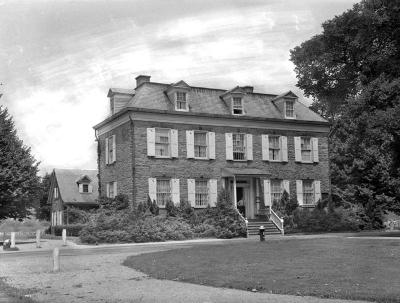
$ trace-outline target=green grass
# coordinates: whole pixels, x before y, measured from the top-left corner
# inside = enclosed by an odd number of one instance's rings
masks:
[[[247,290],[256,289],[261,292],[300,295],[307,295],[325,298],[333,298],[366,300],[382,302],[400,302],[400,241],[390,239],[374,240],[362,238],[351,239],[342,238],[308,239],[290,239],[261,242],[252,241],[220,245],[209,245],[197,246],[187,249],[182,249],[132,256],[125,261],[124,265],[137,269],[156,278],[182,281],[219,287],[233,288]]]
[[[0,277],[0,293],[6,295],[9,303],[34,303],[35,301],[28,297],[24,296],[28,294],[32,291],[28,290],[24,290],[16,288],[13,287],[8,285],[4,280],[5,279]],[[0,298],[2,298],[1,294]]]

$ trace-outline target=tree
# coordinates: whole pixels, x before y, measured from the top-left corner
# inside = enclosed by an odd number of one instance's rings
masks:
[[[400,1],[366,0],[356,5],[350,10],[324,23],[322,33],[305,42],[291,51],[291,59],[295,65],[299,87],[303,89],[306,95],[313,98],[312,108],[332,122],[332,129],[329,141],[333,202],[337,205],[356,204],[362,206],[376,228],[382,225],[382,213],[388,210],[400,213],[400,121],[400,33]]]
[[[48,202],[48,198],[50,187],[50,176],[47,172],[44,177],[42,177],[40,181],[39,198],[39,206],[36,212],[37,212],[37,218],[41,220],[43,220],[50,221],[51,207],[51,206]]]
[[[39,178],[37,175],[39,163],[34,159],[30,153],[30,148],[26,147],[18,137],[15,129],[13,120],[9,115],[7,109],[0,106],[0,219],[9,218],[21,219],[30,214],[30,210],[34,205],[38,198]]]

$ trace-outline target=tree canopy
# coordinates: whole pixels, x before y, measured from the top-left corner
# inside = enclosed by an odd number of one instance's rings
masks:
[[[323,24],[323,32],[300,45],[291,51],[291,59],[294,63],[298,81],[297,85],[309,96],[313,98],[312,108],[332,122],[330,142],[331,175],[334,201],[339,204],[348,203],[362,205],[377,227],[381,225],[382,213],[389,210],[400,214],[400,30],[400,1],[366,0],[356,4],[353,8]]]
[[[7,109],[0,106],[0,219],[9,218],[19,219],[24,218],[30,214],[30,208],[33,207],[37,198],[37,192],[39,184],[39,179],[37,175],[38,169],[38,164],[32,156],[28,147],[24,146],[23,142],[18,138],[12,118],[8,113]]]

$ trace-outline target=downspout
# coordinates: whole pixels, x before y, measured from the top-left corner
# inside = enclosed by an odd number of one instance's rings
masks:
[[[134,123],[132,118],[130,114],[129,115],[130,124],[131,134],[131,160],[132,180],[132,205],[131,203],[132,208],[135,208],[137,206],[138,202],[137,200],[136,202],[136,190],[135,171],[135,145],[134,134],[135,136],[134,127]]]
[[[95,136],[97,143],[97,163],[98,171],[97,175],[98,181],[98,195],[100,199],[101,193],[101,186],[100,169],[100,158],[101,150],[100,141],[97,132],[97,130],[95,130]]]

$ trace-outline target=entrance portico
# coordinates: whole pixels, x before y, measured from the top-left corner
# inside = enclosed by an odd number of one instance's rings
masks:
[[[266,215],[268,208],[271,206],[262,204],[263,196],[263,180],[267,179],[271,176],[260,169],[252,168],[224,168],[221,170],[222,182],[222,186],[231,194],[231,198],[234,204],[234,207],[238,209],[242,214],[242,215],[248,219],[255,219],[257,216]]]

